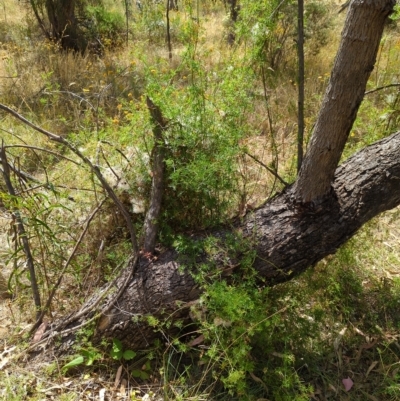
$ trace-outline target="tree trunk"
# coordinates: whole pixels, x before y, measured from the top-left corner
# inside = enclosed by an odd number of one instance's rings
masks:
[[[45,5],[50,25],[51,25],[51,35],[52,39],[60,43],[62,48],[80,51],[84,51],[86,47],[86,42],[85,40],[79,31],[78,22],[75,14],[76,0],[46,0]]]
[[[229,13],[230,21],[229,30],[228,34],[227,39],[229,45],[233,45],[235,41],[236,37],[235,30],[235,26],[239,16],[240,6],[238,3],[238,0],[227,0],[227,2],[229,9]]]
[[[334,174],[355,119],[365,92],[367,81],[374,67],[377,53],[385,22],[387,18],[393,10],[395,0],[352,0],[347,16],[340,46],[336,57],[331,76],[309,146],[296,185],[296,196],[299,202],[307,203],[323,196],[329,192]]]
[[[257,253],[254,268],[258,271],[260,280],[269,285],[289,280],[328,255],[333,253],[373,217],[400,204],[400,132],[364,149],[352,157],[337,169],[332,192],[317,209],[299,208],[293,201],[293,187],[289,188],[271,201],[246,216],[243,222],[235,224],[231,232],[241,235],[253,243]],[[148,346],[160,335],[142,319],[150,315],[160,319],[170,316],[172,320],[188,319],[190,307],[201,295],[201,290],[196,284],[189,269],[173,249],[162,253],[157,260],[152,261],[142,258],[131,282],[118,300],[98,322],[94,340],[99,341],[105,338],[119,338],[131,349],[138,349]],[[233,258],[223,264],[202,254],[198,262],[211,261],[218,263],[221,269],[221,276],[228,277],[238,265],[238,260]],[[228,231],[227,229],[202,235],[212,235],[222,240]],[[65,350],[70,347],[70,338],[65,338],[60,349]],[[125,274],[133,267],[129,265],[121,276],[120,284],[124,281]],[[83,316],[75,325],[85,320]]]
[[[336,168],[340,155],[361,101],[367,79],[372,69],[384,23],[394,5],[394,0],[353,0],[339,52],[311,144],[297,182],[282,193],[229,228],[203,234],[203,236],[212,235],[223,242],[227,234],[232,233],[247,240],[254,248],[256,255],[254,266],[263,285],[270,285],[291,279],[326,256],[333,253],[373,217],[400,204],[400,132],[382,140],[364,149]],[[107,310],[98,320],[94,340],[98,342],[105,338],[120,338],[130,350],[146,347],[159,335],[146,322],[145,317],[150,315],[158,319],[169,317],[174,321],[178,319],[188,320],[190,307],[201,295],[201,290],[192,277],[194,267],[190,268],[174,250],[167,250],[158,256],[158,260],[140,259],[137,266],[128,265],[122,273],[116,285],[122,292],[116,301],[111,296],[102,304],[102,310]],[[221,269],[221,277],[229,277],[233,270],[239,269],[240,254],[223,260],[204,254],[198,256],[197,263],[211,261]],[[71,328],[83,322],[90,316],[84,313],[78,313],[80,317],[68,324],[61,322],[52,328],[58,331],[64,327]],[[72,339],[66,334],[61,342],[60,352],[70,348]],[[121,290],[134,267],[136,269],[125,290]],[[83,310],[96,301],[93,297],[84,305]],[[194,240],[202,240],[199,235]]]

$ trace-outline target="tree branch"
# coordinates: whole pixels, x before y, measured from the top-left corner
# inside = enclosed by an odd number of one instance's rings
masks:
[[[299,203],[307,204],[329,193],[334,175],[364,95],[367,82],[375,63],[376,57],[385,23],[395,4],[395,0],[375,0],[373,1],[351,1],[344,28],[340,45],[335,60],[331,75],[310,143],[300,171],[298,179],[295,184],[295,195]]]
[[[288,183],[281,178],[277,172],[269,167],[264,163],[258,159],[258,158],[251,154],[246,151],[244,151],[245,154],[259,164],[264,168],[282,183],[285,187],[289,185],[289,183]]]
[[[365,92],[365,95],[368,95],[378,91],[393,87],[399,87],[400,85],[400,83],[391,83],[393,84],[384,85],[386,86],[381,86]]]
[[[136,254],[138,251],[138,247],[136,233],[132,220],[129,213],[123,204],[119,199],[100,171],[99,167],[95,165],[72,144],[64,138],[42,128],[34,124],[18,113],[5,105],[0,103],[0,109],[5,111],[21,121],[25,124],[48,137],[49,139],[62,144],[78,156],[91,170],[96,176],[101,184],[122,214],[126,222],[130,235],[133,250]]]
[[[15,205],[14,207],[13,214],[17,223],[17,228],[19,237],[22,242],[27,264],[28,270],[30,275],[30,279],[34,302],[36,309],[36,317],[38,322],[41,317],[41,303],[39,290],[37,282],[35,268],[33,259],[24,225],[19,211]],[[3,175],[8,191],[11,196],[15,198],[16,196],[10,177],[10,170],[8,164],[6,153],[3,140],[2,145],[0,149],[0,155],[2,166],[2,171]]]

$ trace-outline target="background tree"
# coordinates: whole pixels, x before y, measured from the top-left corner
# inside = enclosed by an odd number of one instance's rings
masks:
[[[47,0],[43,2],[39,0],[31,0],[30,3],[39,25],[47,38],[57,43],[65,50],[72,50],[83,52],[89,47],[93,50],[100,52],[108,45],[104,42],[110,41],[113,46],[119,45],[124,42],[128,34],[126,30],[124,36],[124,25],[122,16],[107,10],[101,0],[93,2],[88,2],[85,0],[70,0],[66,1],[54,0]],[[126,12],[130,11],[126,8]]]

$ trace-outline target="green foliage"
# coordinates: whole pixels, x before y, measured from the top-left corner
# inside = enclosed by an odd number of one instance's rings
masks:
[[[123,360],[128,361],[134,358],[135,358],[136,354],[134,351],[127,349],[129,350],[124,350],[123,346],[120,340],[116,339],[113,339],[113,343],[112,348],[110,355],[113,359],[118,360]]]
[[[62,367],[66,370],[70,369],[70,368],[78,366],[84,363],[84,357],[80,355],[81,356],[78,356],[73,359],[65,365]]]
[[[175,70],[168,70],[162,59],[145,69],[146,91],[155,104],[160,106],[164,117],[169,121],[168,128],[164,135],[167,150],[166,165],[166,187],[163,204],[162,235],[167,236],[172,231],[196,227],[201,228],[220,223],[230,216],[237,206],[240,196],[240,180],[237,176],[238,158],[241,152],[239,143],[246,135],[247,128],[244,115],[252,111],[249,95],[253,78],[252,70],[242,62],[232,60],[211,73],[196,54],[193,46],[189,45],[179,67]],[[144,149],[151,146],[151,138],[140,135],[136,143]],[[132,110],[132,118],[129,128],[137,127],[138,121],[144,119]],[[145,111],[144,106],[135,102],[133,107]],[[153,128],[148,126],[147,131]]]
[[[87,32],[85,34],[90,42],[96,42],[101,43],[104,48],[114,48],[115,46],[119,46],[126,40],[126,34],[123,17],[120,12],[108,10],[104,5],[92,5],[88,4],[86,7]]]
[[[165,4],[162,2],[153,2],[149,0],[141,1],[142,7],[141,12],[136,12],[136,16],[134,24],[134,31],[135,35],[140,35],[141,39],[144,40],[157,43],[161,40],[165,40],[166,31],[165,12]]]
[[[295,313],[296,303],[285,305],[279,309],[279,303],[272,303],[269,289],[259,290],[254,282],[246,281],[243,285],[238,282],[233,285],[228,285],[224,282],[216,282],[207,288],[204,304],[207,309],[207,321],[202,323],[204,328],[202,333],[212,342],[204,358],[212,360],[214,378],[219,377],[227,391],[241,399],[253,399],[246,394],[251,393],[252,385],[248,378],[261,375],[261,381],[268,390],[268,396],[278,400],[288,399],[305,400],[312,393],[312,389],[308,386],[303,385],[300,377],[296,372],[297,360],[285,343],[294,340],[294,333],[283,333],[289,316]],[[298,321],[296,329],[300,331],[299,336],[312,332],[312,324],[306,319],[301,319],[297,316]],[[275,356],[269,358],[270,353]],[[261,368],[262,372],[257,371]]]
[[[256,69],[261,69],[264,73],[268,70],[273,79],[269,80],[269,84],[273,85],[273,80],[288,69],[295,75],[296,48],[295,44],[297,32],[297,1],[292,0],[283,2],[276,0],[267,0],[256,2],[249,0],[241,1],[240,18],[236,28],[239,40],[251,43],[251,50]],[[314,0],[305,4],[304,24],[306,52],[316,55],[327,42],[329,31],[331,27],[331,17],[328,11],[328,5],[324,2]]]
[[[242,1],[239,21],[236,25],[237,45],[227,49],[220,39],[222,6],[212,3],[215,14],[203,17],[192,3],[183,2],[180,11],[171,13],[173,60],[167,59],[165,40],[165,4],[142,0],[143,10],[129,19],[128,33],[123,15],[116,4],[79,6],[85,22],[82,28],[91,41],[101,41],[101,57],[59,52],[55,46],[33,42],[38,35],[23,29],[9,33],[9,21],[0,27],[2,50],[9,50],[3,63],[10,80],[2,80],[6,102],[29,113],[30,118],[74,142],[104,173],[112,167],[125,186],[115,190],[129,208],[132,197],[145,209],[151,181],[152,127],[144,98],[149,95],[169,122],[166,134],[167,172],[160,239],[175,248],[206,293],[192,312],[197,336],[204,335],[198,348],[185,341],[194,328],[179,320],[174,326],[182,330],[185,343],[173,338],[160,354],[163,389],[171,389],[170,399],[220,399],[225,393],[228,399],[308,400],[318,398],[365,400],[366,386],[377,400],[398,398],[398,348],[395,337],[399,327],[400,282],[378,271],[383,266],[397,266],[399,258],[371,240],[375,232],[364,231],[341,250],[293,282],[267,289],[252,267],[255,256],[253,245],[234,235],[223,238],[208,237],[194,241],[181,233],[218,224],[238,214],[252,192],[260,202],[273,187],[250,161],[243,162],[243,148],[264,156],[267,164],[289,175],[293,130],[287,129],[295,117],[295,1]],[[2,201],[9,210],[16,206],[21,210],[32,247],[44,298],[50,291],[80,234],[83,222],[104,195],[97,182],[85,169],[61,158],[69,153],[42,140],[38,135],[3,118],[2,134],[7,143],[34,144],[57,153],[46,153],[20,148],[9,149],[13,163],[41,180],[35,189],[14,179],[19,195],[14,199],[1,192]],[[58,302],[51,306],[56,314],[69,311],[102,281],[111,279],[131,248],[122,224],[110,202],[94,220],[65,277]],[[307,83],[309,132],[329,74],[326,54],[333,54],[334,35],[327,41],[333,9],[327,2],[306,2],[306,49],[310,66]],[[399,97],[390,89],[367,96],[349,139],[347,155],[396,129],[399,124]],[[397,81],[399,46],[394,29],[384,38],[369,89]],[[134,379],[147,380],[158,375],[148,356],[141,358],[115,338],[106,365],[123,364]],[[61,369],[71,375],[84,366],[90,372],[101,368],[106,355],[90,345],[93,327],[79,334],[74,357]],[[23,265],[24,258],[18,238],[12,232],[7,262],[15,266],[10,281],[22,310],[26,310],[29,279]],[[28,379],[23,384],[18,374],[10,376],[1,370],[1,383],[9,399],[24,399],[36,390]],[[340,380],[355,371],[362,378],[375,361],[378,365],[350,395],[342,389]],[[202,252],[227,267],[217,271],[213,264],[199,266],[191,262]],[[171,327],[171,322],[147,316],[147,323],[160,332]],[[124,41],[129,32],[129,50],[112,49]],[[135,214],[135,225],[139,232],[143,218]],[[265,138],[265,121],[269,130],[276,138]],[[53,364],[48,374],[60,372]],[[19,45],[26,39],[26,53]],[[216,36],[206,37],[214,29]],[[110,182],[119,181],[111,174]],[[277,164],[275,154],[282,157]]]
[[[102,359],[102,354],[95,348],[90,346],[86,349],[82,347],[79,351],[79,355],[76,356],[66,364],[62,368],[63,372],[66,372],[81,365],[84,365],[88,367],[93,365],[98,360]]]
[[[364,351],[361,360],[357,353],[371,336],[399,327],[399,320],[396,311],[400,295],[398,280],[383,282],[372,273],[364,269],[365,263],[379,263],[370,242],[370,227],[366,227],[359,235],[339,250],[336,256],[320,263],[315,270],[309,270],[303,276],[288,283],[270,288],[261,288],[256,274],[252,274],[252,261],[251,246],[234,240],[225,242],[231,245],[231,251],[223,251],[220,243],[213,236],[203,242],[203,250],[211,255],[232,254],[233,249],[241,252],[244,274],[234,274],[227,282],[211,274],[212,267],[203,266],[203,273],[199,272],[195,277],[205,290],[201,300],[191,311],[200,326],[205,345],[199,356],[201,366],[207,366],[203,385],[223,386],[232,399],[251,400],[262,398],[278,400],[309,400],[318,388],[331,384],[338,387],[341,399],[347,395],[335,381],[348,376],[348,370],[360,368],[360,362],[366,369],[378,360],[389,369],[393,369],[399,351],[390,340],[376,349],[372,347]],[[381,370],[372,379],[377,388],[374,394],[397,395],[395,381],[396,373],[380,376]],[[179,378],[185,385],[190,396],[190,377],[195,373],[195,361],[190,369]],[[331,376],[326,364],[338,363],[338,372]],[[363,400],[364,394],[355,390],[354,399]],[[348,363],[341,362],[345,355],[349,356]]]

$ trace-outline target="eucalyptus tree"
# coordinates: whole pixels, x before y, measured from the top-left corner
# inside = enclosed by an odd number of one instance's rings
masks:
[[[105,338],[118,338],[131,348],[142,348],[151,344],[158,334],[147,322],[146,315],[158,320],[168,317],[173,320],[189,318],[190,307],[201,297],[202,290],[192,274],[200,264],[210,263],[221,272],[219,277],[228,279],[232,272],[240,275],[241,253],[226,255],[208,253],[200,246],[206,237],[211,236],[221,243],[233,237],[243,240],[251,247],[254,268],[262,285],[271,285],[292,279],[326,256],[333,253],[373,217],[400,204],[400,133],[396,133],[361,150],[339,166],[342,153],[365,92],[367,81],[374,66],[385,23],[394,8],[395,0],[352,0],[347,15],[340,45],[313,133],[297,180],[272,199],[228,227],[190,235],[190,241],[197,244],[197,254],[189,258],[172,248],[159,253],[143,252],[132,255],[116,281],[108,285],[117,290],[102,298],[105,288],[88,300],[79,311],[55,323],[45,336],[56,336],[62,338],[60,350],[68,349],[73,341],[71,334],[88,321],[98,320],[93,340],[100,341]]]

